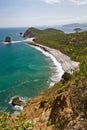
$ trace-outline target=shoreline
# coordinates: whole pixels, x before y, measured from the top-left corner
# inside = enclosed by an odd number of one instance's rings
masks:
[[[50,58],[51,62],[53,62],[53,67],[52,68],[54,71],[51,76],[50,80],[51,80],[50,86],[49,87],[53,86],[55,83],[61,80],[63,73],[64,75],[64,70],[63,70],[61,65],[52,54],[50,54],[48,50],[45,49],[47,48],[43,48],[39,46],[35,45],[32,44],[32,43],[30,43],[26,45],[30,45],[28,46],[32,47],[37,50],[39,51],[44,55],[49,58]]]
[[[60,52],[59,50],[48,47],[37,43],[36,44],[33,40],[36,38],[28,38],[25,40],[23,41],[29,42],[27,43],[33,46],[38,47],[42,49],[46,52],[47,52],[53,56],[56,60],[58,62],[61,64],[62,68],[64,71],[65,72],[72,74],[74,71],[79,71],[79,64],[81,63],[71,60],[71,58],[70,57]]]

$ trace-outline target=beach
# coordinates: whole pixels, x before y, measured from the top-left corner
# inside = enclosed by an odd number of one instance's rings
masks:
[[[58,62],[61,64],[62,68],[64,71],[65,72],[69,73],[73,73],[75,71],[79,71],[79,62],[78,62],[71,60],[72,59],[68,56],[62,53],[58,50],[45,46],[34,42],[34,39],[36,38],[27,38],[25,41],[29,43],[30,45],[39,47],[50,54],[54,57],[55,57],[55,58],[57,61]]]

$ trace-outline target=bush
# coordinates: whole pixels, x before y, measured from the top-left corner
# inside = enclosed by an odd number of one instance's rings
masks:
[[[67,80],[71,79],[71,75],[69,73],[65,72],[62,77],[62,79],[65,81],[69,81]]]

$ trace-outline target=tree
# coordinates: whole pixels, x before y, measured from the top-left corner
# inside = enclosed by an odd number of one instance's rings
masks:
[[[63,81],[67,81],[71,78],[71,74],[70,74],[66,72],[64,72],[63,76],[62,74],[62,79]]]
[[[79,41],[79,33],[81,32],[81,28],[75,28],[74,30],[76,34],[76,42],[78,45]]]
[[[77,33],[81,32],[81,28],[76,28],[73,30]]]

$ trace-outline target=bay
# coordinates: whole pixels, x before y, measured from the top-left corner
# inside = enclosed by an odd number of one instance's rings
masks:
[[[4,42],[0,42],[0,109],[5,111],[8,110],[9,110],[9,102],[13,96],[18,96],[22,98],[27,101],[30,98],[37,96],[39,93],[47,89],[52,81],[51,79],[52,73],[54,73],[53,69],[52,69],[54,65],[50,58],[47,57],[37,50],[29,46],[24,42],[17,43],[10,45],[6,45],[2,43]],[[21,41],[24,39],[20,36],[20,32],[24,32],[25,30],[25,28],[9,28],[7,29],[3,28],[5,29],[0,29],[0,41],[2,41],[4,40],[6,36],[11,36],[12,39],[17,41]]]

